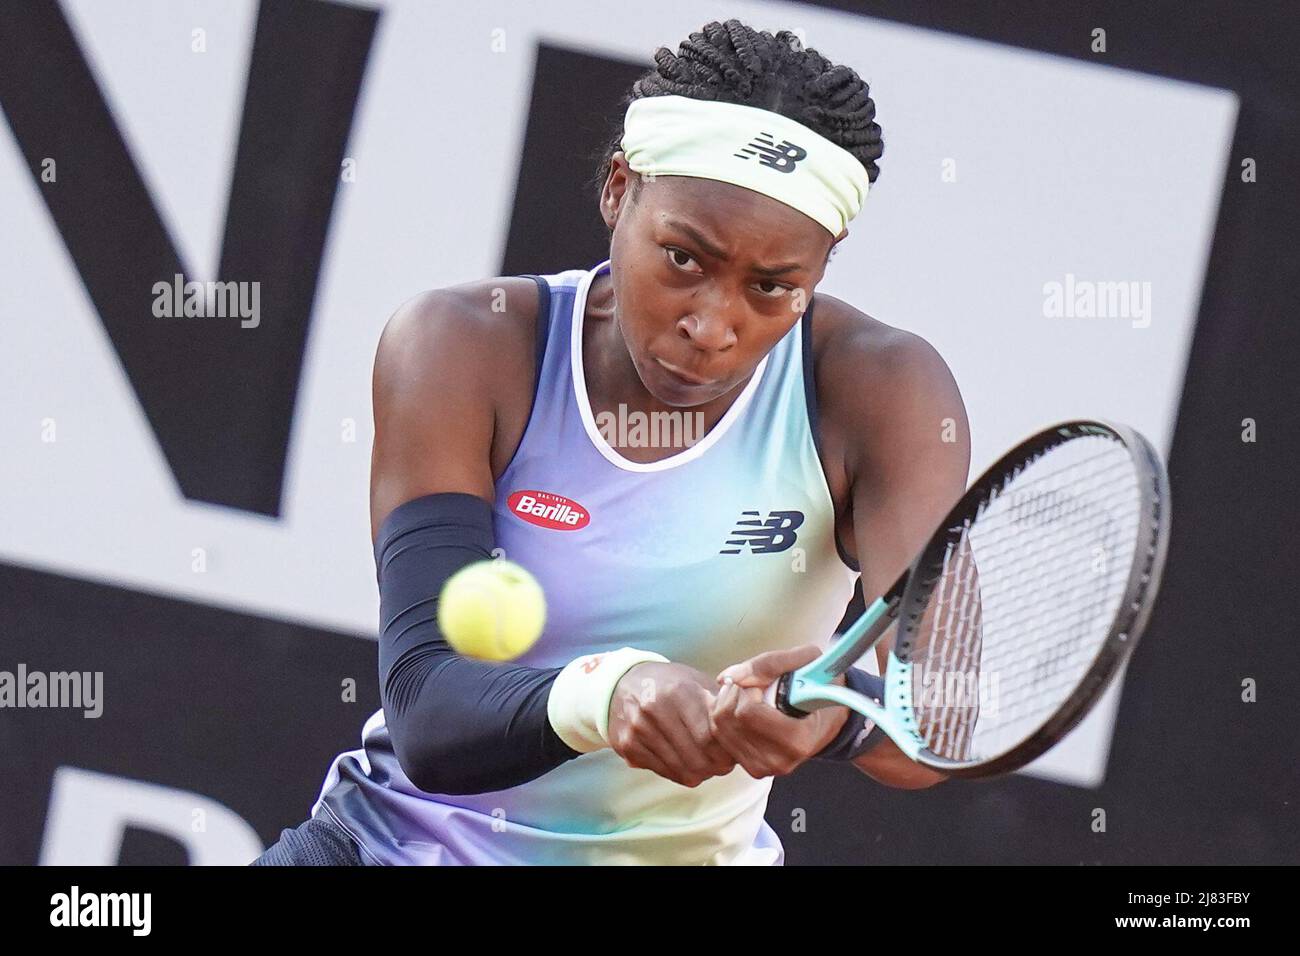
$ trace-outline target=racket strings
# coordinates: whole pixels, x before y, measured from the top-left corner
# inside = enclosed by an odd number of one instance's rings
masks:
[[[999,621],[1009,617],[1024,618],[1044,604],[1049,604],[1062,598],[1061,590],[1049,590],[1043,585],[1059,581],[1059,571],[1044,563],[1035,571],[1018,581],[1002,587],[992,587],[981,590],[982,600],[1004,610],[1002,614],[990,617],[989,621]],[[1113,529],[1107,529],[1104,544],[1095,543],[1090,547],[1091,565],[1095,569],[1099,562],[1103,569],[1119,564],[1127,572],[1127,561],[1131,561],[1132,553],[1115,554]],[[1090,590],[1089,585],[1096,582],[1079,577],[1063,586],[1070,590]]]
[[[1095,560],[1088,566],[1092,574],[1078,574],[1063,587],[1039,574],[1026,576],[1027,588],[1038,589],[1045,601],[1031,603],[1021,589],[1009,588],[1002,607],[1018,609],[1015,614],[989,615],[987,626],[999,636],[997,647],[1003,653],[987,655],[984,664],[1006,689],[998,695],[995,727],[1003,729],[1050,716],[1091,663],[1107,629],[1128,574],[1116,575],[1112,581],[1099,580],[1108,565],[1097,566]],[[1102,541],[1101,556],[1114,552],[1117,523],[1107,520],[1105,512],[1082,500],[1072,509],[1057,509],[1056,517],[1067,513],[1097,514],[1091,537],[1077,543],[1096,554],[1096,541]],[[1128,564],[1117,559],[1111,565],[1126,572]],[[1059,559],[1046,565],[1054,571],[1063,566]],[[1058,524],[1056,531],[1077,530]]]
[[[956,548],[950,547],[945,554],[943,573],[936,592],[926,657],[918,675],[925,698],[917,708],[919,723],[931,749],[949,756],[960,757],[967,753],[975,720],[972,710],[978,706],[978,687],[973,694],[968,682],[979,654],[978,629],[972,631],[972,623],[978,616],[977,603],[971,599],[979,594],[973,580],[975,568],[967,534],[971,524],[968,520]],[[930,666],[936,647],[940,649],[936,666]],[[935,695],[942,706],[933,707]],[[953,561],[954,550],[959,556]]]
[[[1130,568],[1136,556],[1141,496],[1134,479],[1127,495],[1112,500],[1110,509],[1101,509],[1095,540],[1101,539],[1102,569],[1091,563],[1092,576],[1080,575],[1071,586],[1046,596],[1061,603],[1061,613],[1047,614],[1038,605],[1024,611],[1022,618],[1010,612],[995,619],[991,626],[1004,633],[999,643],[1004,652],[1000,657],[990,656],[985,663],[1008,689],[999,695],[997,723],[1012,745],[1043,724],[1078,686],[1106,638],[1127,586]],[[1124,523],[1108,519],[1107,511],[1127,517]],[[1007,606],[1014,609],[1018,598],[1013,596]],[[1004,750],[1006,739],[996,742]],[[1022,597],[1018,602],[1029,607]]]
[[[956,608],[956,638],[946,642],[940,661],[940,674],[970,673],[973,665],[977,665],[980,656],[981,614],[975,567],[967,533],[962,535],[959,562],[959,585],[962,597]],[[969,708],[978,706],[978,687],[975,688],[974,702],[966,701],[967,707],[952,706],[944,709],[942,718],[933,732],[934,745],[943,748],[945,753],[964,755],[968,753],[978,712],[970,713]],[[955,689],[945,686],[942,691],[953,697],[957,696]],[[963,697],[972,697],[969,687],[962,687]]]
[[[1092,587],[1053,592],[1051,601],[1020,617],[990,615],[985,625],[996,638],[993,653],[986,654],[981,665],[995,684],[997,710],[987,730],[1014,728],[1017,722],[1049,717],[1090,666],[1114,616],[1122,588],[1101,586],[1092,580]],[[1060,610],[1048,611],[1054,601]]]
[[[1060,479],[1068,475],[1070,484],[1077,482],[1081,476],[1080,467],[1090,461],[1110,459],[1110,463],[1102,466],[1086,478],[1096,481],[1109,472],[1132,474],[1132,458],[1125,452],[1123,458],[1117,458],[1106,449],[1082,462],[1075,462],[1027,480],[1020,480],[1020,476],[1042,462],[1051,451],[1042,453],[1013,471],[999,486],[995,487],[989,497],[978,509],[977,516],[991,508],[994,503],[1005,499],[1006,490],[1013,485],[1018,494],[1023,493],[1036,486],[1055,480],[1058,486],[1064,483]],[[1058,446],[1057,451],[1063,446]]]
[[[923,736],[932,752],[956,759],[982,759],[1010,749],[1039,728],[1064,702],[1096,656],[1106,637],[1129,577],[1141,498],[1128,449],[1110,438],[1082,438],[1057,446],[1014,471],[953,535],[914,639],[914,706]],[[1130,549],[1117,555],[1117,545]]]
[[[1058,640],[1040,640],[1036,646],[1046,646],[1046,652],[1035,654],[1030,644],[1026,644],[1026,652],[1018,654],[1004,665],[992,660],[984,665],[1009,688],[999,695],[1000,718],[1006,722],[1036,712],[1033,708],[1045,709],[1058,701],[1055,692],[1063,687],[1075,685],[1095,656],[1097,646],[1085,640],[1097,624],[1108,626],[1114,615],[1103,610],[1078,619],[1079,623]]]
[[[1024,541],[1015,539],[1014,532],[1009,532],[1000,538],[993,538],[997,543],[998,549],[980,543],[980,564],[988,564],[996,567],[998,563],[1008,555],[1014,558],[1024,547]],[[1069,520],[1074,526],[1069,523],[1064,523],[1056,530],[1061,532],[1074,531],[1079,528],[1094,527],[1099,528],[1099,535],[1112,536],[1107,520],[1097,520],[1096,516],[1080,509],[1080,514]],[[1008,586],[1022,590],[1028,586],[1028,581],[1016,580]],[[1053,572],[1045,568],[1039,576],[1049,576]],[[1105,558],[1106,551],[1102,548],[1101,555]]]
[[[981,559],[986,557],[985,552],[993,541],[1002,542],[1009,539],[1013,542],[1022,540],[1024,527],[1052,523],[1062,530],[1059,521],[1067,512],[1055,513],[1050,509],[1055,505],[1063,508],[1065,501],[1076,504],[1075,512],[1079,510],[1086,500],[1076,492],[1068,493],[1059,488],[1048,489],[1057,493],[1039,508],[1028,508],[1023,505],[1025,487],[1018,487],[1015,492],[1019,502],[1009,505],[1011,524],[993,524],[993,519],[1005,516],[1008,509],[998,510],[993,505],[1005,504],[1009,501],[1004,492],[991,498],[980,510],[975,519],[965,526],[964,533],[969,534],[971,525],[979,528]],[[1088,477],[1099,491],[1103,476],[1115,475],[1115,485],[1131,488],[1136,498],[1137,490],[1130,462],[1126,461],[1103,469]],[[1086,513],[1082,517],[1096,517],[1097,511]],[[1036,503],[1049,497],[1045,495],[1039,495]]]

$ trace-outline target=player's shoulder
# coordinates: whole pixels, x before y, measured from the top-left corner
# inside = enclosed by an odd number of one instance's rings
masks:
[[[908,392],[918,389],[955,387],[951,371],[946,361],[929,341],[917,333],[890,325],[873,317],[840,299],[818,292],[816,296],[813,326],[813,346],[818,392],[833,404],[847,402],[857,404],[868,399],[877,404],[906,399]]]
[[[469,382],[488,387],[498,382],[531,378],[540,292],[537,283],[528,276],[500,276],[426,290],[403,303],[386,322],[376,351],[375,376],[377,388],[436,381],[453,386]]]
[[[488,354],[518,338],[520,332],[533,333],[539,294],[537,283],[528,276],[494,277],[427,290],[404,302],[387,321],[380,346],[408,347],[426,344],[440,344],[459,348],[464,356],[480,353]]]
[[[823,449],[830,462],[839,462],[849,476],[866,473],[862,469],[940,427],[940,423],[949,423],[961,447],[968,448],[969,427],[964,403],[952,372],[939,352],[919,334],[886,324],[833,297],[817,293],[813,327],[816,388]]]

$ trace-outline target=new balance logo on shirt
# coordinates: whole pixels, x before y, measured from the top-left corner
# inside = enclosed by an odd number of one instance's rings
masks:
[[[761,554],[782,552],[793,546],[797,538],[796,531],[804,522],[805,516],[801,511],[771,511],[766,519],[761,519],[759,511],[744,511],[726,543],[727,547],[721,550],[719,554],[741,554],[747,547],[752,554]]]

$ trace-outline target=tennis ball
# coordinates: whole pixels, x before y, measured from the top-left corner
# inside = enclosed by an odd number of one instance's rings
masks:
[[[438,606],[438,625],[452,647],[462,655],[486,660],[501,661],[513,659],[528,650],[540,636],[545,625],[546,609],[544,593],[539,583],[525,568],[507,559],[478,561],[459,570],[444,585]]]

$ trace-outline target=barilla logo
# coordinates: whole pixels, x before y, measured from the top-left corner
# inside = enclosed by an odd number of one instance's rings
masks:
[[[577,530],[587,526],[590,521],[590,516],[586,509],[576,502],[561,495],[533,490],[515,491],[508,499],[508,505],[511,511],[523,520],[534,525],[553,530]]]

